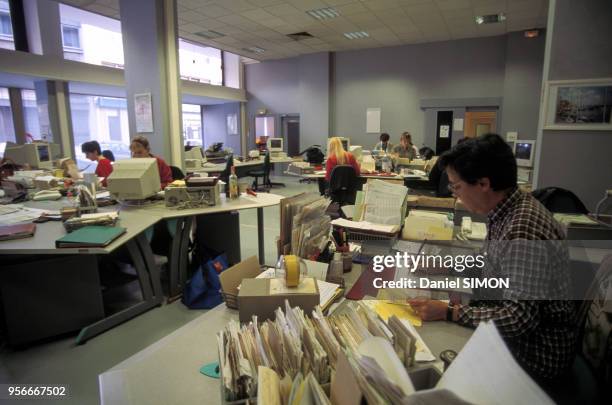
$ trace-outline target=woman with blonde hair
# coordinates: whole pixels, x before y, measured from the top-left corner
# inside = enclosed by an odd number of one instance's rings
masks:
[[[344,150],[341,140],[337,137],[332,137],[329,142],[328,156],[326,163],[326,171],[325,180],[329,182],[333,168],[339,165],[349,165],[354,168],[357,176],[360,176],[360,167],[352,153]]]

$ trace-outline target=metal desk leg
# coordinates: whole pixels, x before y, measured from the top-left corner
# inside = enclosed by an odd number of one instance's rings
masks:
[[[258,243],[258,251],[259,261],[261,265],[265,264],[265,253],[264,234],[263,211],[263,207],[259,207],[257,210],[257,221]]]
[[[189,237],[193,221],[193,217],[181,217],[176,222],[176,231],[172,243],[170,254],[169,267],[170,282],[169,295],[171,299],[181,294],[182,290],[187,278],[188,257]]]
[[[155,269],[153,256],[145,236],[142,234],[126,243],[130,257],[138,275],[143,297],[143,301],[92,324],[81,329],[76,341],[77,344],[81,344],[93,337],[161,304],[162,300],[161,290],[161,286],[155,279],[156,269]],[[157,278],[159,281],[159,274]]]

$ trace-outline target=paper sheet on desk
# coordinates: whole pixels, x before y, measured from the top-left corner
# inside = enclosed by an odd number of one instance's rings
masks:
[[[395,225],[400,226],[402,223],[402,206],[406,198],[408,189],[404,186],[400,186],[379,180],[373,180],[368,186],[365,194],[364,207],[364,220],[370,222],[378,224]]]
[[[407,320],[412,324],[416,326],[422,326],[422,321],[409,304],[405,303],[394,303],[393,301],[385,300],[380,300],[363,300],[362,302],[372,309],[386,322],[389,318],[394,315],[401,319]]]
[[[6,214],[0,215],[0,225],[10,225],[25,222],[30,222],[35,219],[39,218],[43,214],[55,215],[59,215],[59,212],[56,210],[47,210],[34,208],[24,207],[20,207],[17,211],[11,212]]]
[[[457,394],[461,399],[477,404],[496,404],[501,405],[520,404],[555,404],[538,385],[537,385],[515,361],[501,336],[492,322],[482,322],[444,374],[435,388],[445,388]]]
[[[352,229],[365,230],[384,233],[391,233],[396,232],[400,229],[398,225],[388,225],[376,223],[372,223],[367,221],[354,221],[348,220],[341,218],[339,218],[332,221],[332,225]]]

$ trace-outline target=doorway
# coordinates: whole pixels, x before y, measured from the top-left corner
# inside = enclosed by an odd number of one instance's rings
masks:
[[[453,111],[437,111],[436,138],[436,147],[435,154],[438,156],[451,148],[452,142],[452,133]]]
[[[483,135],[487,133],[493,133],[497,132],[497,111],[467,111],[465,114],[465,120],[464,137],[471,138]]]
[[[299,115],[295,115],[285,115],[281,116],[281,120],[282,136],[284,139],[287,146],[286,148],[286,152],[288,156],[297,156],[300,151],[300,122]]]

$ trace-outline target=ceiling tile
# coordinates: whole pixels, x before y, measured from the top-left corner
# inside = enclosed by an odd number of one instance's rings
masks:
[[[202,17],[201,19],[197,21],[197,24],[202,26],[206,29],[213,29],[225,27],[227,24],[216,19]],[[179,24],[180,27],[183,24]]]
[[[232,14],[230,10],[214,4],[208,5],[196,8],[193,10],[208,17],[215,18]]]
[[[116,10],[110,7],[101,4],[97,4],[96,3],[89,5],[87,8],[89,11],[107,16],[111,16],[115,14]]]
[[[351,3],[359,3],[359,0],[322,0],[329,6],[336,6],[343,5]]]
[[[235,13],[239,13],[257,8],[258,7],[250,3],[246,0],[222,0],[217,3],[225,8],[230,10]]]
[[[386,9],[395,8],[399,6],[399,4],[397,0],[364,0],[363,3],[367,8],[373,11]]]
[[[475,16],[473,9],[469,8],[470,9],[463,9],[445,10],[441,12],[443,17],[448,20],[452,19],[461,18],[469,18],[473,20],[474,20]]]
[[[283,17],[287,15],[298,14],[303,12],[295,7],[289,4],[283,3],[285,4],[274,5],[276,6],[265,7],[264,9],[271,14],[279,17]]]
[[[408,15],[425,14],[438,14],[439,11],[435,3],[431,2],[426,3],[409,5],[405,5],[402,7]]]
[[[364,3],[356,2],[355,3],[351,3],[333,7],[343,16],[348,16],[354,14],[368,11],[368,9],[362,4]]]
[[[470,0],[434,0],[439,10],[452,10],[466,8],[471,8],[472,5]]]
[[[304,11],[315,9],[329,7],[326,3],[321,0],[286,0],[288,4],[289,3],[301,10]]]
[[[277,17],[272,17],[274,18],[259,21],[259,24],[271,28],[279,27],[285,25],[286,25],[286,21],[281,18]]]
[[[242,12],[241,15],[246,18],[248,18],[255,21],[259,21],[274,18],[275,16],[260,8],[258,9],[254,9]]]
[[[483,15],[496,14],[502,12],[507,12],[507,2],[504,0],[474,0],[473,4],[473,8],[476,15]]]
[[[259,7],[263,7],[275,5],[280,4],[284,2],[283,0],[248,0],[248,2]]]
[[[201,21],[207,19],[207,17],[197,12],[193,11],[187,11],[183,12],[179,11],[178,14],[178,18],[185,21],[190,22],[196,22]]]

